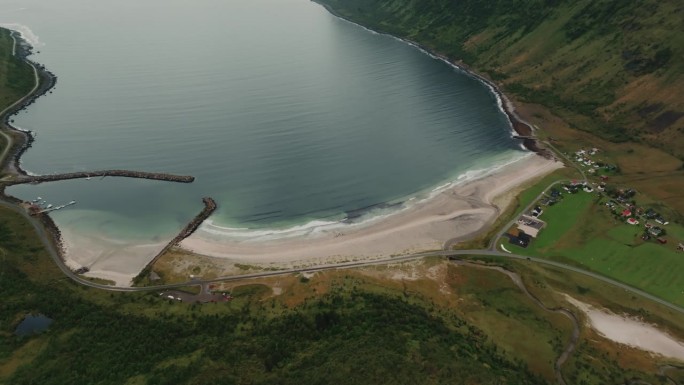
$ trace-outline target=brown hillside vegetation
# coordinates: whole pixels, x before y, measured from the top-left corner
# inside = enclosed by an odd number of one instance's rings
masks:
[[[578,0],[465,0],[456,2],[445,0],[418,1],[410,0],[320,0],[339,14],[374,28],[413,40],[487,74],[519,100],[546,106],[576,129],[587,131],[614,142],[643,142],[662,149],[680,159],[684,158],[684,28],[684,3],[677,0]]]

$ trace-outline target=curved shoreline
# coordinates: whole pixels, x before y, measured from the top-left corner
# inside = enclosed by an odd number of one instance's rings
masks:
[[[341,15],[329,6],[316,0],[310,0],[321,6],[334,16],[371,32],[391,37],[414,47],[426,54],[451,66],[469,76],[478,80],[488,87],[497,99],[500,110],[506,115],[513,130],[517,135],[513,135],[513,138],[521,141],[524,148],[547,158],[555,158],[552,152],[544,148],[535,137],[533,126],[518,115],[513,104],[510,100],[493,81],[461,62],[456,62],[452,61],[446,56],[412,40],[400,37],[380,30],[376,30],[360,24],[348,18]]]
[[[447,237],[443,224],[438,224],[439,220],[443,222],[445,213],[441,213],[437,203],[433,203],[429,210],[418,213],[412,212],[410,219],[398,224],[396,219],[378,221],[383,223],[379,226],[384,229],[380,233],[396,236],[395,232],[387,227],[397,226],[395,230],[399,232],[411,229],[418,231],[416,226],[420,225],[423,237],[416,245],[406,243],[407,247],[396,251],[396,253],[403,254],[419,249],[423,250],[442,249],[445,239],[453,237],[450,232]],[[489,202],[483,202],[479,199],[445,198],[449,194],[458,194],[454,192],[453,187],[444,192],[444,199],[450,199],[451,205],[451,211],[446,215],[451,217],[447,220],[453,224],[458,217],[459,228],[466,226],[469,230],[477,229],[466,234],[458,233],[463,236],[468,237],[480,231],[485,227],[491,226],[491,217],[498,215],[499,211]],[[54,75],[48,72],[43,73],[44,67],[30,61],[26,58],[31,52],[26,44],[22,42],[22,48],[26,49],[22,56],[37,72],[41,74],[39,87],[30,95],[24,99],[13,109],[5,115],[6,126],[15,132],[21,133],[23,140],[18,149],[13,148],[5,159],[8,168],[14,168],[13,174],[27,176],[20,166],[20,156],[29,148],[33,138],[31,134],[11,126],[8,121],[10,116],[26,107],[41,95],[45,94],[54,84]],[[511,109],[510,103],[506,97],[492,84],[459,66],[448,63],[483,82],[496,96],[499,109],[506,114],[511,124],[515,121],[515,116]],[[60,229],[55,224],[53,220],[47,215],[41,215],[44,225],[54,234],[55,242],[59,247],[63,261],[68,262]],[[193,242],[198,236],[193,236],[180,243],[186,245]],[[435,226],[439,226],[439,230],[435,230],[436,236],[425,232],[429,229],[435,229]],[[328,256],[333,259],[341,254],[337,252],[333,252]],[[46,85],[43,76],[53,80]],[[358,233],[374,231],[363,228]],[[40,177],[36,180],[44,179],[50,181],[50,177]],[[332,243],[337,244],[342,239],[337,239]],[[446,58],[437,58],[443,61],[447,62]],[[418,48],[429,54],[424,48]],[[532,176],[536,176],[536,172],[531,172]],[[13,184],[13,181],[7,181],[7,184]],[[380,254],[384,254],[385,249],[383,248]],[[364,256],[369,253],[360,253]],[[17,178],[21,180],[30,178]],[[199,232],[203,233],[201,227]],[[415,45],[416,43],[406,42]]]
[[[94,176],[128,177],[186,183],[194,182],[194,177],[169,174],[122,170],[105,170],[57,174],[37,175],[29,175],[21,166],[20,161],[21,157],[31,146],[36,137],[29,131],[23,130],[12,125],[13,121],[11,117],[26,109],[40,97],[49,92],[56,85],[57,77],[42,65],[28,58],[33,52],[33,46],[21,37],[21,33],[1,26],[0,29],[8,32],[13,41],[12,56],[28,64],[34,72],[34,87],[25,95],[0,112],[0,134],[7,140],[7,145],[0,155],[0,173],[4,176],[0,180],[0,201],[14,206],[21,210],[26,210],[26,202],[5,193],[6,188],[16,184],[49,182],[68,179],[87,178]],[[51,217],[39,211],[36,215],[32,214],[48,236],[46,240],[54,250],[61,263],[60,268],[67,269],[67,261],[63,236],[59,228]],[[204,198],[207,208],[187,225],[182,233],[183,238],[189,236],[217,207],[212,198]]]
[[[55,85],[58,77],[38,63],[27,58],[33,53],[33,47],[20,36],[15,35],[19,32],[4,27],[0,28],[8,31],[13,40],[12,54],[29,65],[34,72],[34,79],[36,83],[32,90],[0,113],[0,132],[5,138],[8,146],[3,150],[0,160],[0,173],[11,176],[29,176],[20,166],[20,158],[31,146],[34,140],[34,135],[29,131],[22,130],[12,125],[11,117],[26,109],[39,98],[49,92]],[[54,221],[47,215],[40,215],[38,220],[50,236],[50,240],[62,260],[64,259],[63,252],[63,245],[61,233]],[[18,206],[22,203],[21,199],[5,194],[6,183],[0,183],[0,200]]]
[[[508,205],[512,200],[510,192],[529,180],[549,173],[559,168],[563,164],[531,154],[490,174],[463,184],[454,185],[425,200],[417,202],[408,208],[361,226],[341,226],[295,237],[253,240],[233,238],[227,238],[220,233],[212,233],[212,229],[204,226],[180,244],[181,248],[195,254],[208,257],[219,266],[226,266],[235,263],[287,268],[348,260],[369,260],[394,255],[405,255],[430,250],[443,250],[445,242],[456,237],[473,237],[484,228],[488,228],[500,211],[500,206]]]
[[[16,174],[26,176],[29,174],[20,167],[20,159],[24,152],[30,148],[35,138],[31,131],[23,130],[12,125],[12,121],[11,117],[26,109],[39,98],[49,92],[56,84],[57,80],[57,76],[48,70],[42,65],[28,58],[33,52],[33,47],[13,30],[5,28],[1,28],[7,30],[14,41],[13,55],[28,64],[33,69],[36,83],[33,89],[27,94],[5,109],[0,115],[0,128],[8,131],[10,135],[17,134],[20,138],[12,143],[8,142],[8,146],[3,152],[0,167],[1,170],[10,174]]]

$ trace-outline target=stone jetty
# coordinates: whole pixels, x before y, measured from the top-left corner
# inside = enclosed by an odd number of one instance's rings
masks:
[[[163,173],[157,173],[123,170],[101,170],[99,171],[89,171],[58,174],[38,175],[20,175],[12,180],[5,181],[4,184],[9,185],[32,183],[39,183],[56,181],[74,179],[81,179],[95,177],[123,177],[156,180],[183,183],[190,183],[194,181],[194,176],[186,176]]]
[[[204,197],[203,200],[204,206],[203,210],[188,223],[179,233],[179,234],[170,241],[147,265],[134,280],[136,284],[150,273],[153,266],[159,258],[169,251],[173,247],[177,245],[186,238],[193,234],[202,223],[216,210],[217,206],[216,202],[211,197]]]
[[[208,197],[204,197],[203,200],[204,205],[204,209],[188,223],[184,229],[172,240],[167,247],[173,246],[178,244],[184,239],[188,237],[195,232],[200,225],[216,210],[217,206],[216,202],[212,198]]]

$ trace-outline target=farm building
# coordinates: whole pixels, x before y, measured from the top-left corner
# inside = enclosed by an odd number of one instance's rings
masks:
[[[536,238],[539,232],[546,224],[545,222],[537,218],[530,216],[526,215],[522,215],[518,220],[517,225],[518,229],[531,237]]]

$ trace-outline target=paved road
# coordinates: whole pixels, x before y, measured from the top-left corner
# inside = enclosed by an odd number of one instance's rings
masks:
[[[35,218],[28,215],[24,209],[8,202],[0,201],[0,205],[7,207],[22,215],[34,228],[39,238],[56,264],[65,275],[76,282],[85,286],[104,290],[125,292],[148,291],[153,291],[177,288],[185,286],[202,285],[217,282],[235,281],[296,273],[324,271],[334,269],[344,269],[409,261],[431,256],[453,257],[466,256],[495,256],[528,261],[535,263],[554,267],[588,276],[603,282],[608,283],[661,304],[680,313],[684,314],[684,308],[661,299],[643,291],[617,281],[589,271],[554,261],[503,252],[494,249],[497,241],[506,229],[513,225],[513,221],[498,234],[488,249],[464,250],[449,250],[429,251],[402,256],[379,259],[371,261],[353,262],[322,265],[313,267],[263,272],[243,275],[222,277],[209,280],[195,280],[181,283],[144,287],[119,287],[100,284],[92,282],[76,274],[66,266],[52,241],[52,237],[47,233],[42,223]],[[34,72],[35,85],[29,93],[11,105],[0,112],[0,116],[23,101],[38,89],[39,83],[39,78],[37,70],[33,64],[29,62]],[[7,140],[8,144],[0,155],[0,164],[3,164],[12,144],[12,138],[4,132],[0,132]],[[524,211],[529,210],[535,199]],[[557,181],[547,188],[559,183],[563,181]]]
[[[40,84],[38,72],[35,66],[29,61],[26,62],[33,68],[34,78],[34,87],[25,95],[9,106],[0,112],[0,117],[4,117],[5,113],[16,106],[21,103],[33,94],[38,88]],[[7,155],[13,144],[13,140],[11,136],[4,132],[5,131],[0,130],[0,134],[4,137],[7,142],[7,144],[0,155],[0,165],[4,165]],[[13,48],[13,53],[14,55],[16,44],[16,40],[13,36],[14,41]]]
[[[515,215],[511,221],[501,228],[499,232],[492,239],[488,247],[489,250],[495,250],[500,239],[506,231],[514,225],[521,214],[531,210],[532,206],[544,196],[547,191],[556,185],[571,182],[568,180],[559,180],[552,183],[548,186],[533,200],[522,210],[516,215]],[[542,142],[549,147],[556,155],[566,160],[567,164],[574,168],[582,175],[582,179],[585,184],[588,180],[583,169],[574,162],[549,142],[547,141]],[[538,127],[532,126],[537,130],[538,130]]]
[[[28,215],[25,210],[7,202],[0,202],[0,204],[19,213],[31,223],[53,260],[65,275],[76,282],[85,286],[104,290],[126,292],[156,291],[196,285],[205,285],[210,283],[236,281],[298,273],[323,271],[337,269],[345,269],[410,261],[432,256],[452,257],[475,256],[494,256],[531,262],[581,274],[618,287],[663,305],[677,312],[684,314],[684,308],[618,281],[584,269],[554,261],[493,250],[480,249],[468,250],[446,250],[428,251],[402,256],[384,258],[370,261],[365,261],[329,264],[303,268],[289,269],[215,278],[207,280],[193,280],[180,283],[142,287],[122,287],[106,285],[92,282],[76,274],[64,264],[51,239],[40,222],[35,218]]]
[[[503,226],[500,230],[492,239],[489,244],[488,249],[494,251],[497,247],[499,239],[516,223],[520,215],[524,213],[529,212],[534,205],[545,195],[547,191],[556,185],[569,182],[566,180],[560,180],[552,183],[548,186],[534,199],[525,207],[512,218],[507,224]]]

